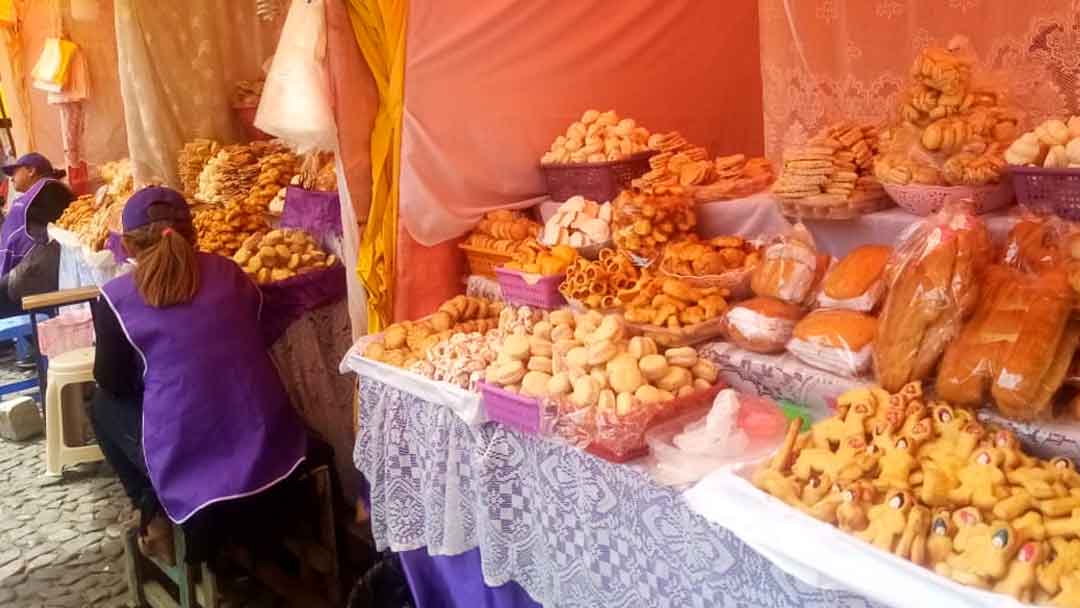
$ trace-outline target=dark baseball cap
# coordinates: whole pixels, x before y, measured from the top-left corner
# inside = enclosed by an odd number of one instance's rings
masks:
[[[173,221],[180,222],[191,221],[192,216],[190,208],[184,197],[178,192],[170,188],[161,186],[150,186],[136,192],[130,197],[125,205],[122,215],[122,226],[125,233],[158,221]],[[155,207],[152,219],[150,210]]]
[[[46,157],[36,152],[32,152],[19,157],[15,162],[2,166],[3,173],[11,177],[18,167],[23,167],[34,168],[38,174],[58,179],[62,178],[66,175],[66,171],[55,169]]]

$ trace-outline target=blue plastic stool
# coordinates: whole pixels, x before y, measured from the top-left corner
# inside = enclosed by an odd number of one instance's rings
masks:
[[[30,342],[34,335],[34,328],[29,314],[0,319],[0,341],[7,340],[15,340],[17,357],[25,356],[29,352]],[[39,386],[39,379],[36,375],[30,378],[0,385],[0,396],[23,391]]]

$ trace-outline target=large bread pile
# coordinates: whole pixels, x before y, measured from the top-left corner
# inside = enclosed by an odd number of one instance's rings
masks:
[[[181,183],[182,191],[188,196],[194,196],[199,187],[199,177],[208,161],[217,154],[220,146],[216,141],[205,139],[197,139],[185,144],[177,157],[178,173]]]

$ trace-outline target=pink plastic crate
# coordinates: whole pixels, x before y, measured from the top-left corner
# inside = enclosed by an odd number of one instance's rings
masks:
[[[538,434],[540,429],[540,419],[539,404],[536,399],[519,395],[485,383],[479,383],[485,411],[489,419],[529,434]]]
[[[496,268],[496,275],[505,301],[510,304],[518,306],[526,306],[551,310],[560,308],[566,305],[566,300],[559,291],[559,287],[564,279],[566,274],[553,275],[540,277],[536,283],[530,284],[526,279],[526,274],[502,268]]]
[[[1010,166],[1009,170],[1018,203],[1026,207],[1034,213],[1046,215],[1056,213],[1071,220],[1080,219],[1080,169],[1064,169],[1018,166]]]

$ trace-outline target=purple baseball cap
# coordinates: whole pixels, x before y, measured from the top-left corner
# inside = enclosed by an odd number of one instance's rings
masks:
[[[161,186],[150,186],[136,192],[130,197],[125,205],[122,215],[122,226],[125,233],[158,221],[173,221],[180,222],[191,221],[192,216],[190,208],[184,197],[178,192],[170,188]],[[154,207],[153,218],[150,211]]]
[[[58,179],[62,178],[66,175],[66,171],[55,169],[47,158],[39,153],[33,152],[24,155],[18,158],[15,162],[4,165],[2,168],[3,173],[9,176],[13,176],[15,171],[19,167],[23,167],[34,168],[38,174]]]

